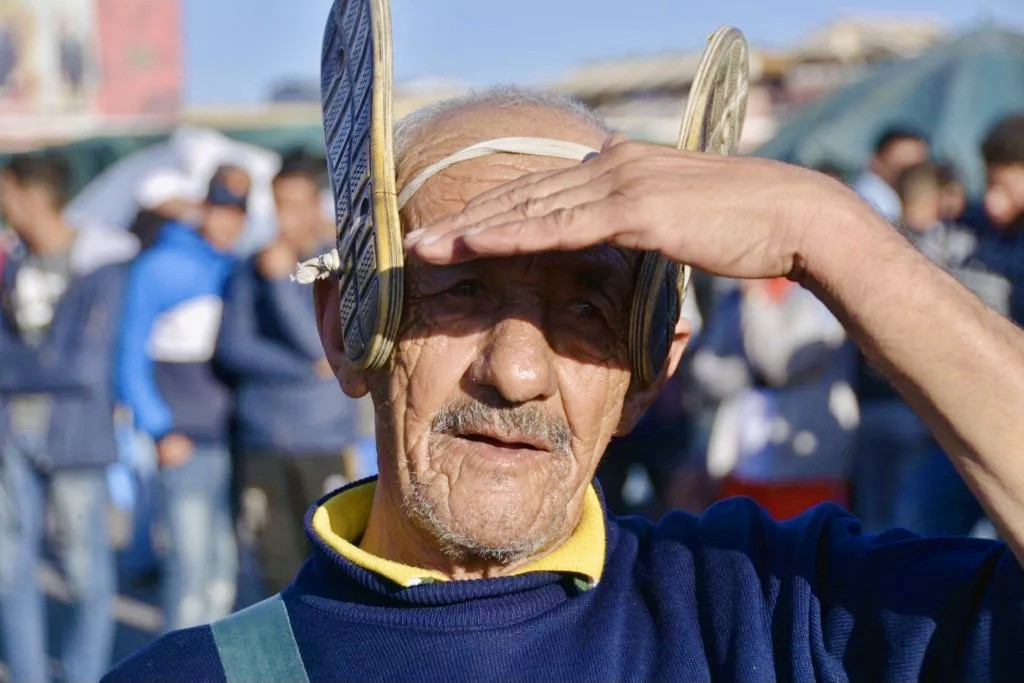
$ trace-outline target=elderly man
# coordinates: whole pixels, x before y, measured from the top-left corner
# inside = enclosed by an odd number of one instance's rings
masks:
[[[324,497],[306,518],[314,554],[279,601],[282,618],[239,629],[218,624],[172,633],[115,668],[107,681],[220,681],[243,669],[252,678],[299,680],[857,680],[1007,677],[1024,667],[1024,575],[1010,550],[997,543],[956,539],[924,540],[902,532],[864,537],[854,519],[828,505],[780,526],[746,499],[727,500],[700,517],[671,513],[658,525],[606,516],[592,477],[609,438],[629,430],[678,362],[690,333],[685,319],[676,325],[664,372],[643,386],[632,375],[627,353],[627,316],[639,249],[651,250],[724,276],[748,278],[792,277],[821,296],[926,417],[1019,555],[1024,549],[1024,470],[1017,451],[1024,438],[1024,336],[916,252],[877,213],[837,182],[819,174],[770,161],[698,155],[619,139],[586,111],[558,97],[499,91],[436,106],[407,122],[398,135],[398,187],[428,165],[485,138],[544,135],[603,149],[584,164],[527,155],[496,154],[454,164],[425,183],[402,211],[407,245],[406,299],[397,345],[385,370],[357,370],[342,352],[337,284],[319,282],[315,292],[322,342],[344,392],[355,398],[370,393],[376,407],[380,476]]]

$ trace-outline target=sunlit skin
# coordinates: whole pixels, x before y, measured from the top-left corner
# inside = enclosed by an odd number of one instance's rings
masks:
[[[408,263],[401,335],[388,371],[367,374],[346,364],[339,344],[336,283],[322,283],[316,290],[321,330],[328,356],[347,394],[356,397],[372,392],[376,413],[380,478],[362,548],[385,558],[441,571],[458,580],[503,575],[551,551],[571,535],[579,519],[583,497],[610,437],[629,430],[666,377],[640,391],[631,386],[626,333],[635,259],[631,253],[603,245],[583,251],[479,260],[455,266],[429,265],[413,258]],[[560,112],[526,107],[500,109],[478,106],[430,123],[400,161],[399,184],[428,164],[476,141],[513,135],[555,137],[599,148],[607,134]],[[455,165],[423,186],[403,212],[403,225],[410,231],[463,208],[473,197],[526,174],[564,168],[574,162],[527,156],[497,155]],[[487,416],[497,407],[513,417],[506,421],[491,419],[463,422],[461,434],[435,429],[438,413],[451,406],[479,405]],[[680,321],[666,374],[675,368],[688,336],[688,324]],[[557,436],[567,430],[567,449],[560,449]]]

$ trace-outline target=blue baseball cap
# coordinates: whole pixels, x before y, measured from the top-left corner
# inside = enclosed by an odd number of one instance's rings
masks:
[[[215,206],[229,206],[237,208],[243,211],[247,211],[247,203],[248,197],[247,193],[238,193],[233,191],[224,180],[222,171],[218,171],[210,180],[209,186],[205,202]]]

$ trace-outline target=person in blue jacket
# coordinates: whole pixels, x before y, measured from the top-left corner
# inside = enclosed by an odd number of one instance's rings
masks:
[[[292,584],[275,597],[214,623],[166,635],[115,668],[105,681],[645,681],[809,681],[1018,680],[1024,670],[1024,458],[1024,332],[990,309],[933,264],[847,187],[814,171],[764,159],[700,154],[621,139],[580,105],[553,95],[504,89],[432,106],[399,126],[396,149],[398,188],[425,169],[431,174],[403,208],[405,294],[397,339],[386,364],[362,369],[346,356],[336,259],[322,259],[314,291],[322,344],[345,393],[373,397],[380,476],[328,494],[311,507],[305,527],[315,549]],[[639,377],[629,347],[653,341],[629,332],[641,252],[648,250],[727,278],[793,278],[821,298],[873,361],[884,369],[924,419],[985,506],[1006,541],[921,537],[903,531],[863,534],[856,519],[829,502],[780,524],[746,497],[721,501],[699,517],[673,511],[657,523],[608,515],[593,477],[610,437],[629,432],[677,366],[690,335],[690,324],[669,306],[649,309],[651,328],[664,331],[664,357],[653,377]],[[600,152],[583,163],[543,156],[538,145],[469,158],[480,149],[538,136]]]
[[[213,358],[222,312],[224,287],[236,262],[232,250],[244,227],[250,177],[239,168],[223,167],[212,177],[198,227],[172,222],[163,227],[157,243],[138,258],[131,269],[120,339],[118,382],[123,401],[131,410],[137,427],[154,439],[160,471],[162,518],[169,532],[170,548],[164,562],[163,585],[166,626],[170,629],[201,623],[229,613],[234,604],[237,561],[230,503],[231,463],[228,434],[232,398],[228,385],[214,367]]]
[[[45,604],[38,582],[48,507],[55,511],[59,529],[57,543],[72,602],[70,616],[64,624],[60,657],[67,680],[96,680],[109,665],[113,633],[114,561],[106,523],[108,497],[105,467],[116,459],[113,418],[113,366],[126,262],[137,252],[137,240],[122,231],[71,227],[60,216],[70,182],[66,165],[54,156],[15,156],[0,173],[0,206],[20,242],[6,262],[0,282],[0,579],[0,639],[13,681],[48,681]]]
[[[341,396],[317,334],[312,296],[308,288],[289,279],[296,262],[314,256],[324,245],[324,225],[319,180],[325,169],[313,157],[300,153],[286,157],[272,184],[278,223],[278,237],[260,252],[238,266],[228,286],[216,354],[217,361],[232,374],[236,392],[235,438],[240,455],[241,522],[246,536],[253,536],[264,585],[270,594],[285,588],[310,550],[308,544],[293,532],[301,524],[307,507],[326,492],[357,476],[352,450],[356,440],[356,402]]]

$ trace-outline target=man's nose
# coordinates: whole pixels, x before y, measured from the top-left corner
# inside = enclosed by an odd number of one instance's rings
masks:
[[[553,365],[554,353],[538,323],[523,319],[507,318],[500,321],[490,330],[486,345],[471,369],[471,377],[476,384],[490,387],[499,393],[504,400],[515,404],[546,399],[556,392],[556,375]]]

